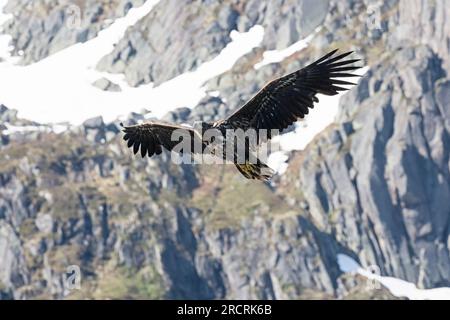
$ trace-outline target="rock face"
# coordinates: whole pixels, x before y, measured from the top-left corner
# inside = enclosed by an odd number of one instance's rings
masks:
[[[17,112],[18,111],[7,108],[5,105],[1,104],[0,107],[0,120],[2,124],[7,123],[12,123],[16,121],[17,119]]]
[[[230,41],[229,32],[236,28],[237,11],[232,8],[231,3],[225,5],[215,1],[185,1],[170,0],[158,3],[151,13],[128,31],[126,37],[120,41],[113,52],[99,62],[98,69],[102,71],[108,71],[118,73],[124,73],[128,82],[133,86],[156,81],[160,82],[171,78],[186,71],[194,69],[210,57],[215,55]],[[217,15],[221,18],[215,21]],[[186,38],[186,34],[192,35]]]
[[[298,180],[288,182],[304,187],[302,196],[308,204],[310,214],[321,230],[332,233],[339,242],[358,254],[363,264],[379,266],[384,274],[388,274],[417,283],[421,287],[449,286],[449,208],[445,200],[449,193],[448,108],[448,92],[449,48],[445,45],[449,40],[446,22],[450,12],[441,0],[432,4],[422,1],[390,1],[379,5],[381,35],[368,39],[373,45],[389,48],[385,53],[373,48],[365,53],[367,60],[377,61],[359,86],[341,100],[341,110],[336,126],[331,127],[311,144],[310,148],[293,159],[290,173],[298,176]],[[357,6],[336,2],[336,11],[365,12]],[[366,42],[360,29],[349,30],[353,42]],[[338,26],[339,15],[327,17],[326,25]],[[333,36],[335,42],[349,35],[344,29]],[[436,16],[432,23],[427,17]],[[380,51],[381,58],[373,55]]]
[[[99,143],[82,137],[97,136],[104,131],[102,120],[94,119],[84,124],[87,131],[77,133],[43,134],[37,146],[34,140],[17,145],[12,144],[7,147],[0,165],[0,211],[3,223],[9,230],[17,230],[21,237],[5,247],[6,232],[1,233],[2,253],[16,250],[0,268],[4,285],[3,292],[16,298],[45,297],[63,297],[65,293],[63,279],[66,268],[72,265],[80,266],[83,276],[82,291],[73,293],[77,297],[102,298],[134,297],[207,298],[290,298],[299,297],[308,289],[333,294],[340,274],[334,258],[340,247],[333,239],[319,231],[297,211],[287,205],[266,186],[246,181],[229,168],[222,173],[213,168],[198,168],[191,166],[173,166],[165,153],[160,159],[131,161],[128,151],[118,135],[111,142]],[[16,281],[16,265],[26,266],[22,282]],[[245,192],[253,196],[244,200],[238,197]],[[14,261],[23,256],[27,256],[26,265],[22,260]],[[44,274],[46,282],[42,283],[42,277],[38,270]],[[19,158],[14,156],[15,152],[21,153]],[[97,127],[98,135],[92,134]],[[229,207],[232,198],[235,204]],[[112,287],[108,284],[117,281]]]
[[[101,78],[97,80],[92,84],[92,85],[102,90],[107,91],[117,92],[121,91],[121,90],[120,86],[116,84],[105,78]]]
[[[330,128],[305,151],[292,160],[295,164],[285,176],[298,176],[297,183],[303,187],[304,199],[308,204],[310,216],[323,231],[334,234],[339,242],[357,253],[364,265],[379,265],[382,272],[416,283],[423,287],[449,286],[449,221],[450,203],[441,200],[450,196],[449,155],[446,145],[449,140],[448,114],[449,110],[448,81],[440,60],[427,46],[402,49],[372,69],[361,85],[343,100],[341,114],[336,125]]]
[[[15,16],[3,26],[5,33],[12,35],[13,55],[22,55],[22,63],[27,64],[38,61],[62,49],[79,42],[84,42],[96,36],[98,32],[108,25],[109,20],[124,16],[131,7],[141,5],[145,0],[115,0],[111,1],[83,0],[78,1],[56,0],[29,1],[25,0],[11,0],[6,4],[5,11]]]
[[[270,49],[283,48],[312,32],[324,19],[327,11],[328,1],[324,0],[316,1],[307,0],[285,1],[244,1],[228,0],[220,2],[205,0],[168,0],[157,4],[156,8],[146,17],[133,27],[128,30],[127,34],[118,44],[112,53],[101,60],[98,65],[99,70],[125,74],[126,79],[131,86],[136,86],[150,82],[161,83],[187,71],[194,70],[202,63],[211,59],[220,52],[230,40],[229,34],[233,30],[244,32],[256,24],[260,24],[266,27],[263,45]]]
[[[6,298],[8,296],[7,292],[14,288],[24,286],[28,281],[27,277],[28,273],[21,245],[20,240],[16,235],[10,225],[1,220],[0,221],[0,256],[2,260],[0,271],[0,290],[3,294],[0,293],[0,298],[4,293]]]
[[[266,31],[262,47],[241,58],[232,69],[207,83],[208,91],[220,91],[206,97],[193,109],[181,108],[168,113],[163,119],[180,123],[221,118],[256,92],[267,80],[298,68],[334,46],[343,50],[355,48],[371,69],[356,87],[343,97],[338,118],[304,150],[291,155],[288,171],[269,185],[245,180],[233,168],[172,164],[169,152],[152,159],[135,159],[123,143],[118,122],[106,123],[99,117],[85,121],[82,126],[57,134],[49,132],[1,134],[0,183],[0,298],[195,298],[278,299],[338,298],[393,298],[384,291],[367,291],[364,279],[342,274],[336,260],[337,253],[349,255],[365,266],[377,265],[383,274],[408,280],[426,288],[449,285],[450,182],[450,92],[448,48],[450,12],[443,1],[385,1],[246,1],[160,2],[153,12],[130,29],[111,54],[99,63],[107,71],[125,72],[128,83],[135,85],[151,81],[158,83],[196,67],[216,54],[225,46],[231,29],[245,31],[256,23],[265,25]],[[284,48],[317,28],[322,25],[308,48],[280,62],[255,70],[264,49]],[[82,275],[81,290],[69,290],[64,279],[69,266],[79,266]],[[17,121],[15,111],[0,106],[0,119],[6,122]],[[373,20],[369,4],[376,4],[380,21]],[[131,114],[127,122],[134,123],[144,120],[144,115]],[[182,37],[188,29],[193,38]]]

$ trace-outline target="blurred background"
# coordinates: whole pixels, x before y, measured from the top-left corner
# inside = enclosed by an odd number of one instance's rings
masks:
[[[100,0],[0,0],[0,299],[450,299],[450,77],[450,7],[447,0],[345,0],[222,0]],[[362,59],[359,83],[350,92],[334,97],[323,97],[307,119],[298,123],[278,138],[281,149],[269,157],[269,164],[278,172],[271,183],[248,181],[230,166],[174,165],[168,152],[153,159],[135,159],[122,140],[119,122],[137,123],[154,118],[180,123],[221,119],[250,99],[266,82],[303,66],[334,49],[355,50],[354,57]]]

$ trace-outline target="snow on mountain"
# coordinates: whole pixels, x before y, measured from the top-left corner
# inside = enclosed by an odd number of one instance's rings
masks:
[[[12,125],[7,123],[3,125],[7,128],[6,129],[1,131],[1,134],[6,135],[10,135],[15,133],[38,132],[49,132],[60,133],[66,131],[69,127],[68,125],[60,124],[38,125],[28,125],[20,126]]]
[[[391,277],[381,276],[361,267],[354,259],[344,254],[337,254],[337,261],[342,272],[349,273],[354,273],[359,274],[365,277],[369,280],[375,280],[385,287],[396,297],[405,297],[411,300],[450,300],[450,287],[445,287],[429,289],[419,289],[412,283],[399,279]]]

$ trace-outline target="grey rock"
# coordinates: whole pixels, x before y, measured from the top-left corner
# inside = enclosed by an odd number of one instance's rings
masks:
[[[190,114],[191,114],[191,109],[187,108],[179,108],[175,110],[169,112],[161,119],[168,122],[173,122],[180,123],[187,122]]]
[[[115,92],[119,92],[121,91],[121,87],[118,85],[105,78],[101,78],[97,80],[92,84],[92,85],[102,90],[107,91]]]
[[[265,14],[255,21],[256,24],[260,23],[265,27],[264,42],[268,49],[283,49],[295,42],[305,37],[314,31],[324,20],[328,11],[329,1],[325,0],[318,1],[310,0],[304,1],[280,1],[260,2],[260,10],[264,10]]]
[[[101,116],[99,116],[85,121],[82,126],[84,130],[84,132],[88,141],[104,143],[106,141],[105,130],[105,125]]]
[[[193,123],[196,121],[212,121],[217,120],[221,118],[225,118],[226,114],[226,107],[222,100],[218,97],[206,97],[200,101],[198,105],[194,108],[190,114],[188,123]]]
[[[281,49],[286,47],[312,32],[325,18],[328,6],[328,0],[312,1],[308,0],[260,2],[255,0],[242,2],[229,0],[223,2],[207,1],[180,1],[170,0],[163,3],[158,3],[151,13],[128,31],[124,39],[119,42],[112,53],[102,59],[97,66],[98,70],[116,73],[124,73],[127,81],[132,87],[152,82],[159,84],[185,72],[195,70],[202,63],[212,59],[230,42],[229,32],[237,29],[242,32],[254,25],[261,24],[266,28],[263,45],[269,49]],[[186,37],[186,32],[191,37]],[[280,7],[282,14],[280,18]]]
[[[227,2],[223,4],[207,1],[180,1],[170,0],[163,3],[158,3],[148,16],[143,19],[127,31],[126,37],[118,43],[112,53],[101,60],[97,66],[99,70],[125,74],[126,79],[130,85],[135,86],[151,82],[160,83],[186,71],[194,69],[220,51],[230,40],[229,36],[230,28],[234,28],[235,11],[230,8],[231,4]],[[217,10],[220,11],[221,21],[211,22],[211,14]],[[187,32],[191,37],[184,37]]]
[[[101,116],[99,116],[86,120],[83,124],[83,126],[87,129],[94,129],[103,128],[105,125]]]
[[[0,291],[5,292],[14,292],[12,289],[23,286],[28,283],[28,272],[20,241],[11,226],[3,220],[0,220],[0,255],[1,259],[0,270]],[[20,298],[19,294],[14,294],[14,298]]]
[[[4,32],[12,36],[13,54],[18,55],[22,50],[23,54],[21,61],[24,64],[29,64],[40,60],[75,43],[87,41],[95,37],[97,33],[109,25],[106,20],[124,16],[132,6],[141,6],[145,0],[114,0],[107,3],[90,0],[83,0],[76,3],[68,0],[45,0],[31,3],[27,0],[11,0],[6,4],[5,11],[13,14],[14,18],[6,22],[3,27]]]
[[[14,123],[17,119],[17,111],[12,109],[8,109],[5,105],[1,104],[0,107],[0,121],[4,123]]]
[[[321,162],[315,162],[306,157],[298,169],[298,176],[310,208],[310,214],[322,230],[335,234],[336,239],[356,252],[364,265],[378,265],[383,273],[417,283],[422,287],[447,286],[449,254],[446,244],[449,232],[448,219],[449,206],[440,200],[450,196],[448,165],[448,152],[443,144],[450,138],[444,113],[439,112],[442,90],[447,84],[440,59],[427,47],[403,49],[387,61],[373,67],[367,82],[373,85],[379,80],[383,82],[378,91],[370,96],[359,96],[360,103],[356,102],[357,89],[343,99],[341,105],[343,110],[338,121],[346,123],[351,119],[354,129],[349,135],[341,136],[342,142],[337,143],[333,137],[339,132],[333,131],[323,135],[321,142],[306,151],[311,157],[320,154]]]

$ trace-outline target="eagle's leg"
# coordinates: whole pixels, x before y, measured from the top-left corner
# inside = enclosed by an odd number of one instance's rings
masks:
[[[268,166],[262,162],[258,159],[256,164],[250,163],[247,159],[244,164],[235,163],[236,166],[239,171],[242,175],[248,179],[254,179],[263,181],[267,181],[270,180],[274,173],[274,171]]]

